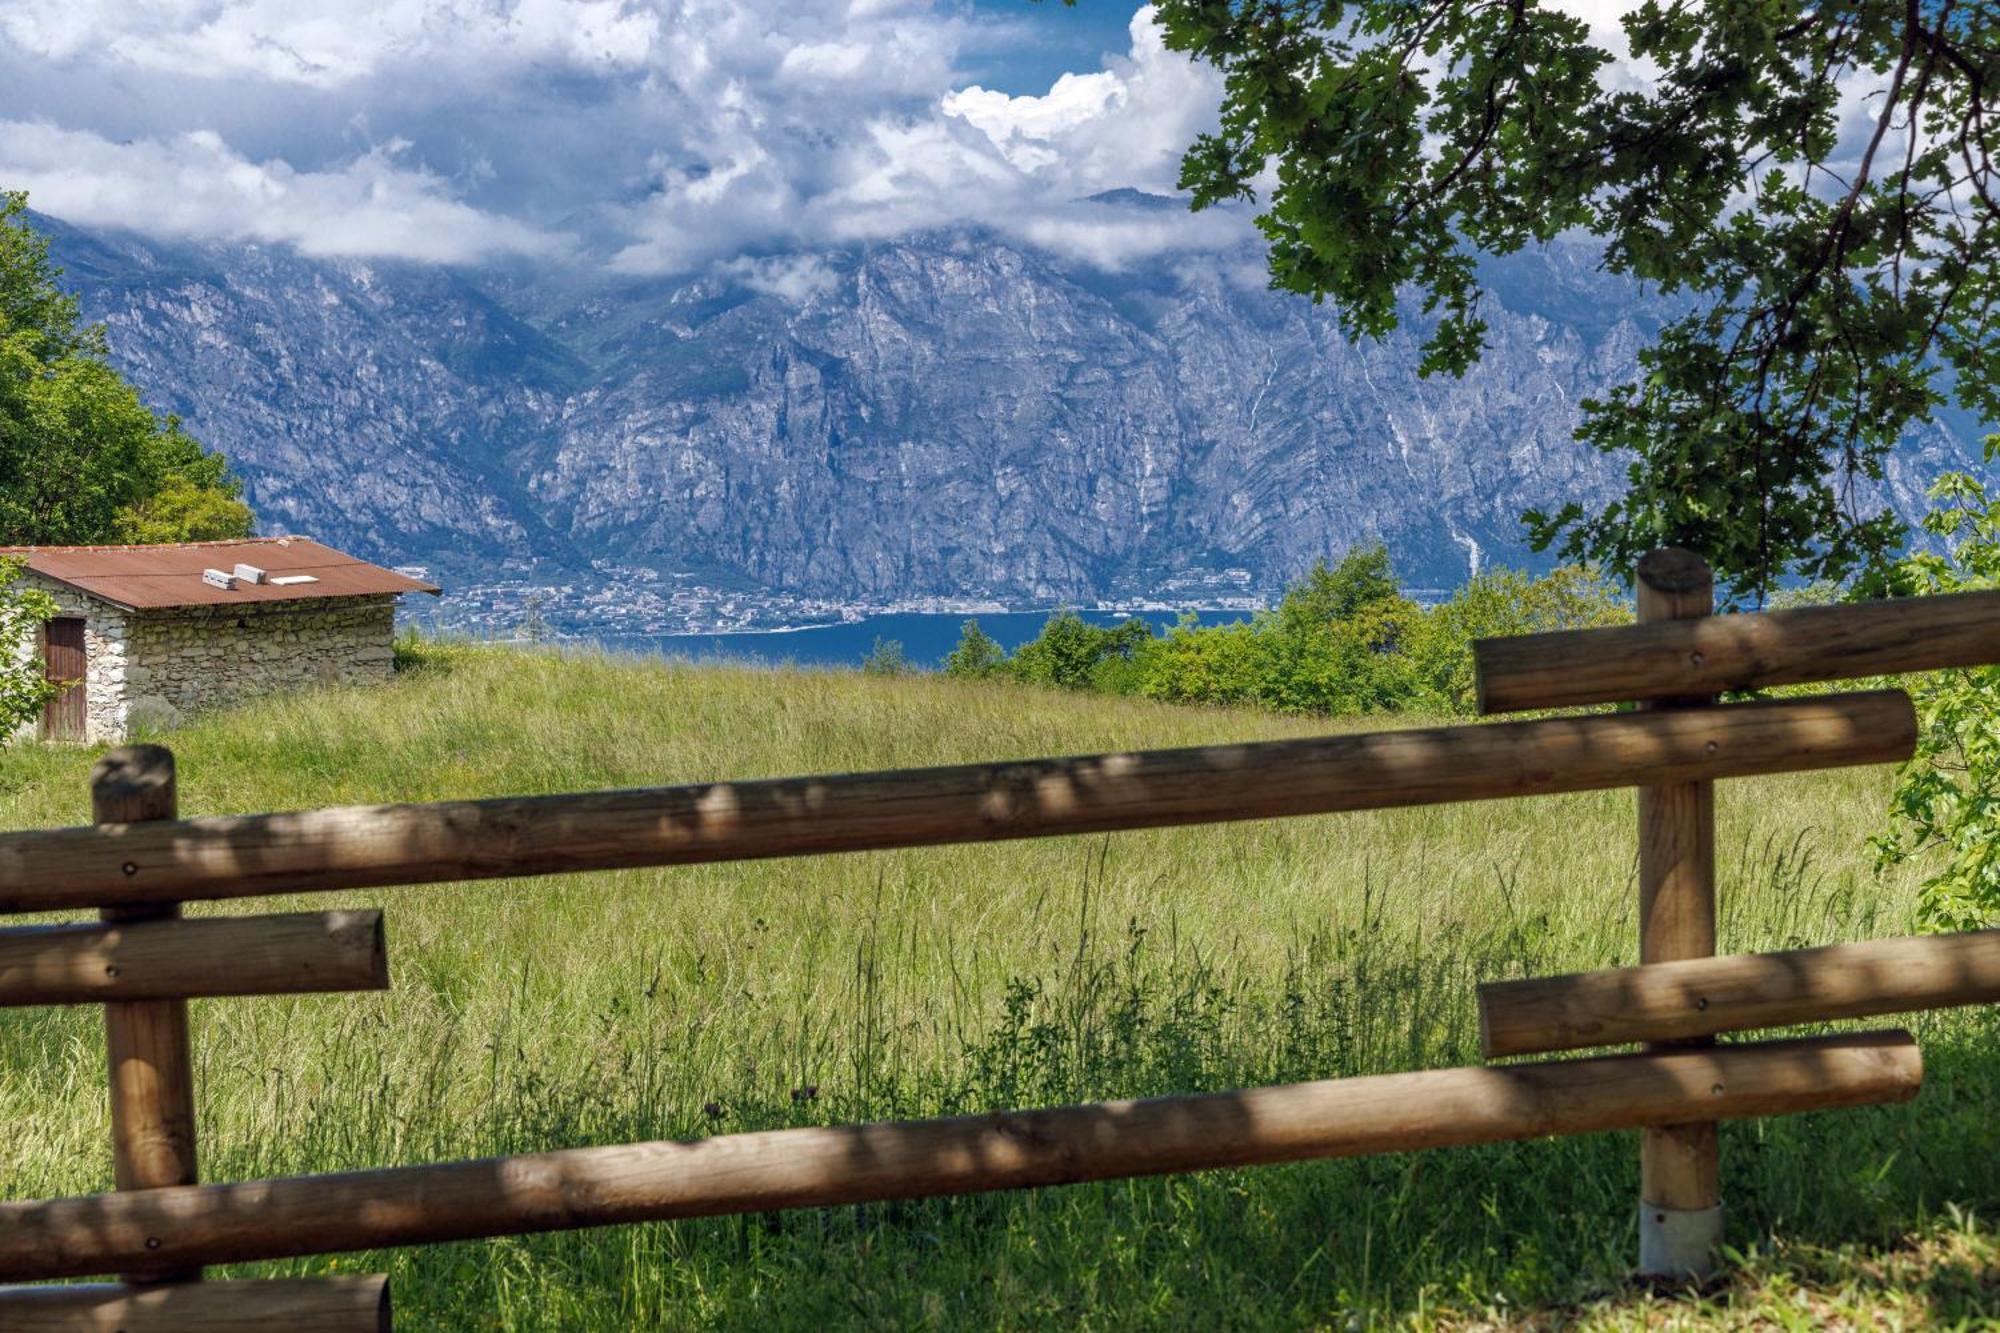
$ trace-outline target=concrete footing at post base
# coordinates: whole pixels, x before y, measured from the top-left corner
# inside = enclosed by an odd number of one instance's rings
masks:
[[[1672,1209],[1641,1202],[1639,1219],[1640,1251],[1638,1274],[1644,1278],[1667,1281],[1686,1281],[1703,1279],[1714,1272],[1723,1231],[1724,1210],[1720,1204],[1704,1209]]]

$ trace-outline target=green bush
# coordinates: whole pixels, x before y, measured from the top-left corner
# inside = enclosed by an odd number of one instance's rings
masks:
[[[901,640],[885,639],[877,636],[860,669],[866,675],[889,677],[897,677],[910,674],[917,669],[908,659]]]
[[[944,660],[943,675],[959,679],[990,679],[1003,673],[1007,664],[1006,653],[999,643],[981,630],[976,619],[968,619],[963,623],[960,643]]]
[[[4,743],[17,729],[36,719],[46,704],[60,692],[60,686],[45,679],[41,654],[35,642],[41,626],[56,614],[57,604],[48,593],[23,581],[25,561],[17,557],[0,557],[0,743]]]
[[[1477,639],[1611,625],[1631,621],[1633,612],[1619,591],[1587,566],[1564,566],[1539,579],[1517,570],[1499,569],[1475,575],[1448,600],[1427,613],[1408,647],[1421,692],[1435,709],[1468,714],[1476,705],[1471,643]]]
[[[1191,614],[1145,649],[1138,694],[1169,702],[1226,705],[1251,705],[1258,700],[1258,683],[1269,671],[1264,642],[1251,623],[1205,627]]]
[[[2000,920],[2000,667],[1990,665],[1925,673],[1906,680],[1920,721],[1915,756],[1900,769],[1891,801],[1889,829],[1873,841],[1884,867],[1920,857],[1929,866],[1921,907],[1926,923],[1939,929],[1970,929]],[[1981,479],[1965,472],[1942,476],[1930,491],[1933,507],[1923,524],[1942,549],[1914,554],[1901,565],[1890,587],[1863,587],[1863,594],[1929,595],[2000,587],[2000,500]],[[2000,435],[1986,441],[1989,463],[2000,451]]]
[[[1129,661],[1136,650],[1153,638],[1149,624],[1133,617],[1112,628],[1092,625],[1072,610],[1064,609],[1052,615],[1036,639],[1019,649],[1009,663],[1013,677],[1024,682],[1073,689],[1091,688],[1098,683],[1100,672],[1110,661]]]
[[[944,673],[953,678],[978,679],[1003,678],[1050,687],[1123,694],[1135,692],[1130,679],[1134,656],[1153,639],[1151,626],[1136,617],[1112,627],[1095,626],[1067,607],[1052,614],[1037,637],[1010,656],[971,619],[964,623],[960,643],[945,660]]]

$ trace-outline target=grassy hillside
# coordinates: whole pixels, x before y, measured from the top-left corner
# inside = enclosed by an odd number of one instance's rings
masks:
[[[387,907],[395,985],[387,995],[200,1001],[196,1016],[205,1177],[215,1180],[605,1142],[1470,1063],[1476,1059],[1475,980],[1633,962],[1636,942],[1632,796],[1609,794],[1036,842],[335,895]],[[638,1227],[269,1266],[268,1271],[389,1270],[408,1327],[1277,1327],[1541,1321],[1812,1324],[1842,1311],[1911,1323],[2000,1315],[2000,1250],[1977,1214],[2000,1203],[2000,1024],[1991,1009],[1917,1019],[1929,1084],[1915,1105],[1734,1125],[1723,1131],[1731,1242],[1749,1251],[1743,1276],[1696,1301],[1667,1302],[1617,1286],[1635,1248],[1636,1141],[1623,1135],[864,1208]],[[384,689],[295,696],[204,720],[172,734],[188,814],[705,780],[1306,734],[1329,725],[943,680],[729,670],[468,649],[441,653]],[[1861,842],[1880,817],[1889,774],[1871,770],[1723,784],[1719,820],[1723,948],[1734,951],[1868,937],[1907,929],[1915,882],[1875,876]],[[100,1034],[94,1010],[0,1013],[0,1192],[15,1198],[98,1190],[110,1185]],[[0,827],[83,822],[91,752],[25,748],[0,752]]]

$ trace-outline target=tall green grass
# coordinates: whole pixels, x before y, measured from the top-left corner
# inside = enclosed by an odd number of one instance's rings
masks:
[[[215,1180],[629,1140],[1413,1069],[1476,1061],[1475,981],[1633,962],[1636,942],[1632,796],[1615,793],[1083,838],[334,895],[387,907],[394,986],[386,995],[198,1001],[196,1017],[203,1174]],[[1539,1308],[1598,1320],[1631,1316],[1614,1294],[1635,1249],[1635,1138],[1607,1136],[944,1200],[636,1227],[305,1261],[243,1271],[388,1270],[410,1327],[1341,1327],[1479,1319]],[[678,782],[1311,734],[1331,725],[943,680],[682,667],[594,656],[435,648],[391,686],[278,698],[171,733],[186,814]],[[1914,1105],[1729,1125],[1723,1135],[1732,1244],[1874,1248],[2000,1200],[1994,1015],[1968,1011],[1913,1020],[1927,1053],[1927,1089]],[[1724,783],[1719,800],[1722,942],[1731,952],[1872,937],[1910,928],[1914,872],[1877,878],[1861,841],[1879,822],[1890,775],[1870,770]],[[0,1192],[17,1199],[98,1190],[110,1184],[100,1022],[91,1010],[0,1013]],[[86,820],[89,751],[27,748],[0,752],[0,827],[32,827]],[[1930,1315],[1974,1317],[2000,1307],[1979,1273],[1922,1306]]]

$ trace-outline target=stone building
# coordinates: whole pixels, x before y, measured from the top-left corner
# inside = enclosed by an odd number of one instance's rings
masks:
[[[52,594],[60,608],[36,644],[49,679],[77,682],[46,708],[38,731],[46,738],[114,742],[139,725],[169,725],[187,713],[252,696],[311,684],[384,680],[392,670],[395,603],[404,592],[438,593],[437,586],[364,562],[303,537],[278,537],[171,545],[108,547],[0,547],[0,555],[24,560],[27,582]]]

